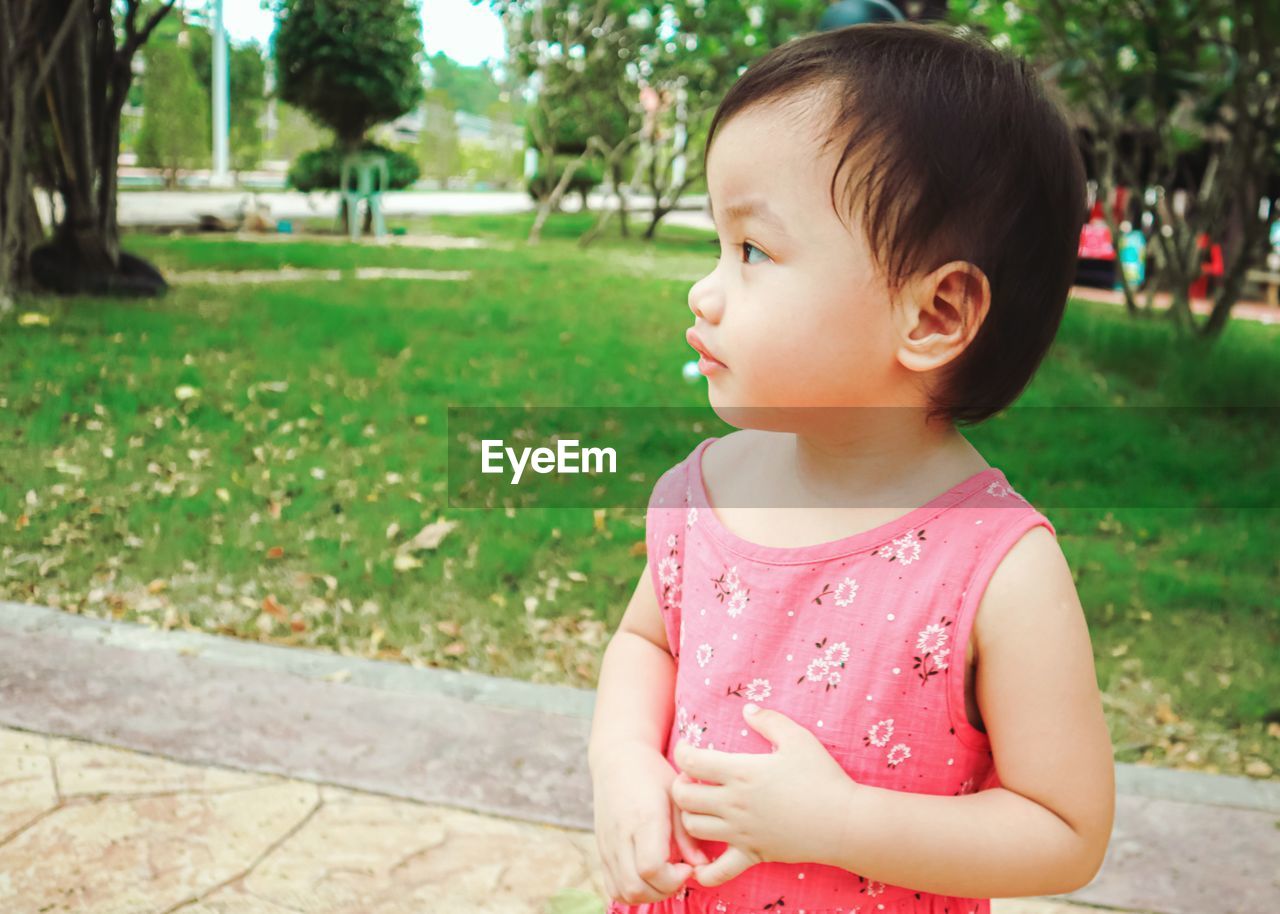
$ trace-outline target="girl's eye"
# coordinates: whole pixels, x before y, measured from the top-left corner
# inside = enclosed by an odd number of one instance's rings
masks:
[[[744,241],[733,246],[743,249],[744,253],[749,249],[761,254],[767,258],[767,254],[749,242]],[[707,242],[718,247],[720,243],[719,239],[712,239]],[[751,264],[748,253],[748,258],[747,263]],[[716,260],[720,260],[717,254]],[[757,263],[763,261],[757,261]]]

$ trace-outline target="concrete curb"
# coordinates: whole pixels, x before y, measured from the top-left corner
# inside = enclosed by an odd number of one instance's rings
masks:
[[[83,617],[48,607],[0,601],[0,633],[44,633],[139,651],[193,652],[214,663],[287,673],[313,680],[332,682],[335,675],[347,670],[350,685],[422,695],[433,694],[499,708],[540,712],[591,720],[595,701],[595,691],[341,655],[307,648],[287,648],[185,630],[164,631],[139,624]],[[1240,776],[1217,775],[1116,762],[1117,793],[1129,795],[1280,813],[1280,780],[1262,781]]]

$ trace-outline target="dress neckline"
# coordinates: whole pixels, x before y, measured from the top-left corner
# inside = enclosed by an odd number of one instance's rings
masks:
[[[871,529],[833,540],[798,547],[783,547],[762,545],[742,538],[725,527],[710,504],[703,477],[702,460],[706,448],[719,438],[713,437],[702,440],[689,463],[689,493],[691,505],[697,509],[697,525],[723,546],[742,556],[772,564],[805,564],[873,550],[901,535],[908,530],[914,529],[993,482],[1006,482],[1003,472],[998,467],[989,467],[974,474],[901,516]]]

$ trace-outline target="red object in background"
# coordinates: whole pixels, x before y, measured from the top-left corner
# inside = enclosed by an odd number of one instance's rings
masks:
[[[1209,246],[1207,234],[1201,233],[1197,240],[1197,248],[1203,251],[1208,247],[1208,262],[1202,262],[1201,274],[1188,288],[1188,296],[1192,298],[1203,298],[1208,296],[1208,283],[1209,277],[1222,277],[1224,270],[1224,265],[1220,245],[1216,244]]]
[[[1078,258],[1098,260],[1115,260],[1116,254],[1112,241],[1110,232],[1103,215],[1101,201],[1094,202],[1089,219],[1082,225],[1078,250]],[[1125,193],[1124,188],[1117,188],[1116,195],[1118,202],[1115,209],[1117,213],[1122,212],[1122,203]]]
[[[1100,218],[1085,223],[1081,229],[1078,257],[1082,259],[1114,260],[1116,255],[1112,243],[1109,228]]]
[[[1081,228],[1078,255],[1079,259],[1116,260],[1116,254],[1109,229],[1104,218],[1101,201],[1096,201],[1091,208],[1089,219]],[[1220,244],[1209,244],[1207,233],[1201,233],[1197,240],[1197,249],[1208,252],[1202,258],[1201,274],[1188,288],[1189,298],[1207,298],[1210,277],[1220,278],[1225,271]],[[1113,213],[1116,220],[1121,220],[1129,193],[1126,187],[1117,187],[1114,194]]]

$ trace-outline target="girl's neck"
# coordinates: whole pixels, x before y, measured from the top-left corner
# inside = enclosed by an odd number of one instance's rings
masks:
[[[922,411],[895,407],[891,408],[864,408],[831,416],[812,427],[779,435],[777,454],[785,469],[780,478],[794,480],[796,504],[807,503],[844,507],[911,506],[921,504],[990,466],[950,422],[925,424]]]

